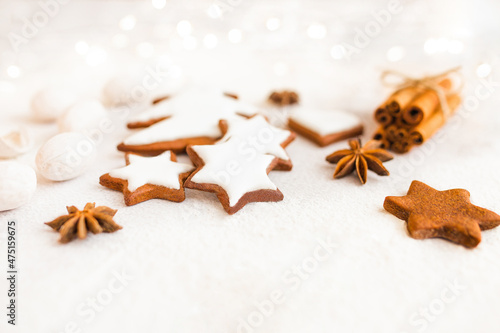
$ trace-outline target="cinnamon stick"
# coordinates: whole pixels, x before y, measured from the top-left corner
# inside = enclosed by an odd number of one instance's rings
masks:
[[[394,118],[389,112],[386,108],[378,108],[375,112],[374,116],[376,121],[380,124],[384,126],[386,126],[394,122]]]
[[[396,141],[396,133],[398,129],[398,127],[396,124],[392,124],[385,129],[386,137],[388,141],[392,142]]]
[[[391,151],[392,150],[397,153],[404,153],[408,152],[411,148],[412,146],[409,141],[403,140],[405,141],[402,141],[394,142],[391,147]]]
[[[423,92],[414,98],[408,106],[402,111],[401,115],[401,119],[403,123],[412,126],[416,126],[426,119],[430,117],[438,107],[440,103],[438,95],[433,89],[428,89]],[[450,79],[445,79],[438,83],[438,84],[445,92],[451,90],[452,83]]]
[[[414,98],[421,92],[421,88],[415,87],[408,87],[399,90],[392,94],[380,108],[384,108],[388,111],[390,115],[394,116],[394,117],[399,115],[403,109],[405,109]]]
[[[398,128],[395,132],[395,136],[396,140],[394,141],[402,142],[407,141],[409,137],[409,131],[405,128]]]
[[[443,126],[446,121],[442,108],[439,105],[438,108],[428,119],[421,123],[412,130],[410,134],[411,143],[416,145],[420,145],[429,139],[437,130]],[[447,99],[448,106],[452,114],[456,111],[461,101],[460,95],[450,95]]]
[[[381,143],[381,148],[384,149],[389,149],[390,145],[390,143],[387,139],[385,130],[383,126],[380,126],[374,134],[372,138],[375,140],[380,141]]]

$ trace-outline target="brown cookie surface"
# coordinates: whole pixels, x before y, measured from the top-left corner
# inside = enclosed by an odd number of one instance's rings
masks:
[[[463,189],[455,189],[444,191],[439,191],[419,181],[413,181],[407,195],[399,197],[390,196],[385,199],[384,206],[386,210],[400,219],[407,221],[407,225],[410,236],[416,239],[437,238],[443,238],[469,248],[477,247],[481,240],[481,230],[486,230],[494,228],[500,225],[500,216],[490,210],[473,205],[470,201],[470,193]]]

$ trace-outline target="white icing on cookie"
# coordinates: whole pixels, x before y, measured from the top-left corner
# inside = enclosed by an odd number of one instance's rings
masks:
[[[227,121],[228,129],[225,135],[213,145],[207,145],[193,146],[192,148],[204,162],[205,164],[190,180],[195,183],[202,183],[215,184],[223,188],[227,193],[231,207],[235,206],[246,193],[259,190],[277,190],[276,185],[272,183],[267,174],[267,169],[276,157],[286,160],[290,159],[281,144],[289,138],[292,132],[277,128],[269,124],[263,116],[258,115],[248,119],[233,119]]]
[[[244,149],[254,150],[258,154],[270,154],[284,160],[289,160],[288,156],[281,144],[289,138],[291,134],[291,131],[280,129],[269,124],[263,116],[258,115],[248,119],[235,119],[227,121],[228,129],[224,136],[218,143],[230,140],[238,140],[243,145]]]
[[[230,120],[234,119],[243,118],[239,114],[249,116],[258,112],[257,108],[243,103],[230,97],[225,96],[222,92],[211,89],[193,88],[186,92],[178,95],[154,105],[148,110],[133,118],[130,122],[145,122],[165,117],[169,118],[140,131],[125,140],[125,145],[141,145],[189,138],[194,137],[206,137],[217,138],[221,136],[219,125],[219,120],[224,119]]]
[[[128,182],[128,189],[130,192],[134,192],[140,187],[147,184],[162,186],[172,189],[180,189],[179,175],[190,171],[195,168],[191,165],[179,163],[171,161],[171,152],[167,151],[155,157],[143,157],[135,155],[129,155],[129,165],[112,171],[108,174],[112,177],[127,180]]]
[[[278,188],[272,183],[267,174],[267,169],[275,157],[271,155],[249,153],[243,148],[241,140],[229,140],[215,145],[208,145],[192,146],[192,148],[204,162],[205,164],[190,180],[195,183],[205,183],[218,185],[224,189],[228,196],[231,208],[236,205],[243,195],[249,192],[266,189],[275,190]]]
[[[361,121],[357,116],[343,111],[335,110],[312,110],[303,108],[295,111],[289,118],[306,128],[322,136],[326,136],[332,134],[347,131],[359,126],[362,125]]]

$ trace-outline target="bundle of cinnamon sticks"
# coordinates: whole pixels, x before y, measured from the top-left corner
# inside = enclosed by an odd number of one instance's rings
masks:
[[[440,99],[436,90],[420,85],[409,86],[398,90],[394,93],[375,111],[374,115],[375,119],[380,126],[374,134],[373,139],[382,141],[384,148],[389,149],[397,153],[403,153],[407,152],[417,145],[421,145],[436,133],[445,123],[448,116],[455,112],[462,100],[458,94],[449,94],[453,84],[449,78],[444,78],[438,84],[439,88],[446,94],[446,106]],[[447,108],[448,115],[444,112],[443,108]]]

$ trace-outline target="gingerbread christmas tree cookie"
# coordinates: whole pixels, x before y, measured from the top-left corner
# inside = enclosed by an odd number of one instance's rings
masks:
[[[473,205],[470,201],[470,193],[463,189],[455,189],[444,191],[439,191],[419,181],[413,181],[406,196],[398,197],[386,197],[383,207],[389,212],[399,218],[406,221],[410,236],[416,239],[440,237],[469,248],[477,247],[481,240],[481,230],[486,230],[494,228],[500,225],[500,216],[490,210]]]
[[[194,167],[190,165],[176,162],[176,157],[174,153],[167,151],[156,157],[145,157],[129,154],[126,156],[127,166],[112,171],[100,177],[100,184],[111,189],[123,192],[126,205],[131,206],[147,200],[158,198],[176,202],[180,202],[185,199],[184,182]]]
[[[230,120],[252,116],[258,112],[257,108],[243,103],[217,90],[203,88],[195,88],[156,104],[151,108],[133,119],[128,126],[133,128],[149,126],[132,135],[117,147],[120,151],[131,152],[147,156],[155,156],[167,150],[171,150],[175,152],[183,152],[189,144],[197,145],[212,144],[223,135],[218,122],[222,119]]]

